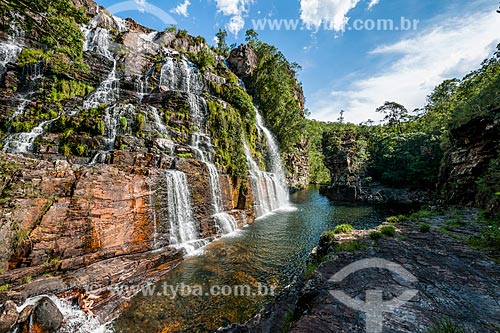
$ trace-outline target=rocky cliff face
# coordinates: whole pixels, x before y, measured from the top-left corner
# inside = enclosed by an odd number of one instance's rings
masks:
[[[299,190],[305,188],[309,182],[310,167],[308,158],[309,146],[309,141],[304,135],[292,148],[287,151],[283,152],[282,156],[287,170],[287,180],[289,188],[293,191]],[[235,49],[231,51],[230,55],[227,60],[230,69],[247,84],[250,90],[255,89],[255,83],[259,80],[257,71],[263,66],[263,62],[259,55],[255,49],[255,44],[242,44]],[[305,106],[305,98],[301,86],[293,74],[291,90],[293,90],[293,96],[294,102],[297,102],[300,110],[303,110]],[[265,108],[262,112],[265,117],[266,113]]]
[[[462,126],[451,131],[449,135],[449,141],[440,174],[439,187],[442,201],[447,204],[456,205],[480,206],[495,212],[500,212],[500,204],[495,192],[498,192],[498,180],[500,169],[498,163],[500,156],[498,149],[500,142],[500,122],[498,116],[500,110],[496,109],[490,113],[490,117],[473,119]]]
[[[331,200],[338,201],[354,202],[360,199],[360,195],[362,191],[362,179],[364,175],[366,156],[365,147],[366,149],[366,143],[358,138],[354,132],[348,131],[340,132],[325,133],[323,136],[323,143],[325,158],[325,165],[330,172],[332,181],[329,187],[323,187],[321,192],[327,195]]]
[[[258,64],[258,58],[256,53],[250,46],[245,44],[242,44],[232,51],[230,55],[227,60],[230,66],[230,69],[237,75],[242,78],[246,78],[252,75],[254,71]]]
[[[54,59],[37,45],[30,34],[3,32],[0,37],[0,50],[8,55],[0,68],[0,139],[3,143],[0,155],[0,287],[0,302],[14,298],[19,304],[27,298],[44,293],[63,293],[78,290],[99,291],[103,302],[99,314],[102,320],[110,319],[116,310],[107,300],[117,300],[109,288],[116,284],[137,282],[147,278],[153,280],[175,265],[186,251],[195,249],[254,220],[255,216],[254,204],[265,206],[261,201],[270,200],[283,188],[279,177],[267,175],[258,167],[265,165],[266,145],[249,141],[247,153],[243,148],[247,138],[256,137],[255,116],[232,104],[234,100],[252,100],[238,84],[238,79],[200,37],[195,38],[182,32],[155,32],[132,21],[115,18],[90,0],[75,1],[75,6],[85,9],[91,21],[81,27],[84,35],[84,66],[69,69],[66,62]],[[252,189],[266,190],[260,197],[254,198]],[[253,173],[249,178],[249,164]]]

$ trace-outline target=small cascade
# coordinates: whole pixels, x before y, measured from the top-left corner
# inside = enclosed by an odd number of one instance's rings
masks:
[[[153,118],[155,123],[155,127],[158,132],[163,135],[168,133],[168,130],[161,120],[161,118],[157,108],[150,106],[148,106],[148,107]]]
[[[207,167],[209,171],[209,179],[211,192],[214,214],[220,213],[222,210],[222,197],[220,184],[219,175],[217,169],[213,163],[206,162]]]
[[[237,222],[233,216],[227,213],[223,212],[219,213],[218,213],[213,216],[214,218],[220,234],[225,235],[229,234],[237,230],[238,228]]]
[[[166,170],[166,176],[168,207],[169,233],[169,244],[177,247],[184,248],[189,254],[202,246],[206,245],[206,241],[198,239],[198,233],[192,213],[192,209],[187,179],[186,175],[182,172],[174,170]]]
[[[26,300],[24,304],[18,307],[17,310],[19,313],[25,308],[29,306],[34,306],[44,297],[48,297],[57,307],[63,316],[64,320],[62,326],[58,329],[57,333],[113,333],[112,329],[108,328],[106,324],[101,324],[98,319],[91,316],[83,311],[72,306],[72,304],[66,300],[57,297],[52,295],[50,296],[41,295]],[[30,326],[30,332],[33,330]]]
[[[23,47],[18,43],[17,39],[25,33],[19,27],[11,23],[9,27],[10,33],[7,40],[0,41],[0,74],[5,73],[7,63],[14,63],[16,60]]]
[[[255,107],[256,115],[256,125],[259,131],[263,133],[266,138],[268,149],[269,160],[271,165],[271,172],[277,175],[282,183],[284,189],[288,194],[288,190],[286,187],[286,178],[284,170],[282,164],[278,145],[274,137],[268,128],[266,128],[263,122],[262,116],[260,115],[259,110]]]
[[[95,52],[103,56],[113,62],[113,67],[108,76],[100,85],[84,102],[84,108],[89,109],[97,107],[102,104],[110,104],[116,101],[119,97],[119,90],[120,80],[117,76],[117,61],[110,50],[111,40],[111,33],[107,30],[100,27],[94,27],[96,28],[84,30],[86,41],[84,45],[84,51],[90,51]]]
[[[106,108],[104,120],[105,124],[105,133],[106,149],[109,151],[114,149],[114,143],[116,138],[118,122],[117,120],[118,114],[121,112],[120,107],[116,106]]]
[[[237,230],[238,228],[237,222],[233,216],[223,211],[222,193],[220,183],[219,175],[217,169],[215,165],[209,162],[205,162],[206,165],[209,171],[209,181],[211,192],[212,202],[214,214],[213,216],[216,225],[218,229],[218,234],[223,235],[231,233]]]
[[[188,95],[188,101],[190,108],[190,112],[191,120],[195,127],[191,137],[191,146],[197,153],[199,159],[205,162],[213,162],[213,147],[210,136],[207,134],[206,125],[206,121],[208,113],[208,109],[206,101],[203,97],[190,93]]]
[[[6,67],[7,63],[14,63],[22,49],[23,48],[15,43],[16,42],[10,41],[3,41],[1,42],[0,43],[0,73],[4,73],[6,71]]]
[[[21,95],[18,99],[20,100],[20,104],[16,107],[16,111],[13,114],[9,119],[9,123],[10,123],[15,119],[23,114],[23,113],[30,101],[29,99],[26,99],[22,96]]]
[[[134,84],[135,86],[135,90],[137,94],[139,103],[142,103],[142,101],[144,97],[146,94],[146,90],[145,83],[142,78],[140,78],[140,77],[136,79]]]
[[[49,125],[53,122],[60,118],[59,116],[53,119],[45,121],[41,123],[29,132],[23,133],[18,133],[12,134],[7,137],[4,142],[4,146],[2,150],[5,152],[18,154],[32,152],[34,147],[34,142],[38,136],[42,135],[45,131],[45,127]]]
[[[280,208],[288,205],[288,193],[286,187],[281,180],[281,177],[274,173],[261,171],[251,154],[251,153],[249,148],[245,140],[244,147],[245,154],[249,168],[250,180],[254,196],[254,204],[256,216],[260,217]]]
[[[119,124],[118,118],[125,112],[135,112],[135,107],[131,104],[127,104],[125,105],[116,105],[110,106],[105,109],[104,121],[105,125],[104,142],[105,140],[105,150],[98,151],[89,164],[105,164],[109,160],[108,158],[114,149],[115,142],[118,130]]]
[[[201,94],[203,90],[204,86],[201,74],[194,64],[188,61],[183,57],[179,60],[167,55],[164,61],[160,74],[160,86],[164,86],[167,90],[174,91],[179,91],[188,93]]]

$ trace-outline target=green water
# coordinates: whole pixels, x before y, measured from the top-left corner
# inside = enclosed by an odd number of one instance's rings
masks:
[[[312,248],[316,246],[322,232],[342,223],[348,223],[359,229],[377,226],[392,214],[386,209],[368,206],[351,206],[333,205],[324,197],[319,194],[316,186],[306,190],[293,194],[290,199],[294,209],[281,211],[261,219],[233,235],[225,237],[211,244],[200,254],[186,259],[168,275],[164,281],[157,284],[154,297],[140,293],[131,300],[131,305],[114,323],[115,332],[128,333],[135,332],[164,333],[182,330],[189,332],[210,332],[232,323],[245,322],[258,312],[263,305],[272,300],[271,296],[256,295],[259,282],[269,288],[274,287],[278,290],[288,285],[297,277],[302,276],[306,260]],[[228,285],[231,289],[238,285],[248,285],[251,289],[251,296],[191,295],[201,290],[197,286],[203,287],[202,294],[210,291],[210,287]],[[181,292],[175,293],[169,288],[182,287],[181,283],[191,287],[192,293],[188,296],[181,296]],[[184,295],[190,291],[185,287]]]

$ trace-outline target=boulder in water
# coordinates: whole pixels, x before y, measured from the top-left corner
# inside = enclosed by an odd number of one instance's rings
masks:
[[[62,314],[58,308],[51,299],[47,297],[43,297],[36,305],[31,315],[33,326],[39,328],[41,332],[52,332],[60,328],[64,318]],[[38,332],[37,330],[34,331]]]

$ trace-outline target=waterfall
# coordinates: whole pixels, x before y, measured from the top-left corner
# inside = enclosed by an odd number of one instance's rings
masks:
[[[60,118],[59,116],[53,119],[45,121],[41,123],[29,132],[23,133],[18,133],[12,134],[7,137],[4,142],[4,146],[2,150],[6,152],[18,154],[32,152],[34,147],[34,142],[36,138],[44,133],[45,127],[49,125],[53,122]]]
[[[9,35],[7,40],[0,41],[0,74],[5,73],[6,69],[6,65],[9,63],[14,63],[22,49],[22,46],[16,42],[16,38],[20,34],[16,32],[17,27],[11,24],[10,28],[14,31],[14,36]]]
[[[175,59],[171,56],[167,56],[164,61],[160,74],[160,85],[171,91],[179,91],[189,93],[201,94],[204,86],[201,76],[201,74],[194,64],[188,62],[185,58]]]
[[[187,94],[188,102],[190,109],[190,116],[195,128],[191,137],[191,148],[195,151],[198,158],[205,163],[209,172],[209,182],[211,193],[213,209],[213,215],[219,234],[227,234],[235,231],[238,227],[235,218],[231,215],[223,211],[221,187],[220,186],[219,174],[216,167],[213,163],[213,147],[210,136],[207,134],[206,121],[208,114],[208,107],[205,99],[200,95],[204,87],[200,72],[195,66],[183,58],[180,61],[171,57],[166,57],[160,73],[160,85],[171,91],[179,91]]]
[[[109,31],[100,27],[95,27],[91,29],[84,30],[84,32],[86,39],[84,46],[84,51],[92,51],[103,56],[107,59],[113,62],[113,66],[108,76],[100,85],[84,102],[84,108],[89,109],[97,107],[102,104],[111,104],[119,98],[119,79],[117,76],[117,61],[110,50],[111,40],[111,35]]]
[[[249,171],[250,180],[254,197],[254,205],[256,216],[259,217],[263,216],[275,210],[288,205],[288,191],[280,176],[275,173],[261,171],[254,159],[245,140],[244,143],[244,149]]]
[[[131,104],[127,104],[125,105],[116,105],[110,106],[105,109],[104,121],[105,125],[105,132],[103,137],[105,144],[105,150],[98,151],[89,164],[94,164],[98,163],[102,164],[106,163],[108,155],[114,150],[114,147],[119,125],[118,119],[124,112],[135,113],[135,106]]]
[[[155,124],[156,129],[159,133],[163,135],[168,133],[168,130],[161,120],[160,115],[157,108],[151,106],[147,106],[150,111],[150,113],[153,117]]]
[[[20,100],[20,104],[17,106],[16,110],[10,118],[8,123],[12,123],[13,120],[18,117],[22,115],[27,106],[30,101],[29,99],[25,99],[24,97],[20,96],[18,99]],[[10,128],[9,129],[10,131]]]
[[[192,209],[187,179],[186,175],[182,172],[174,170],[167,170],[166,175],[168,206],[169,236],[169,244],[178,247],[184,248],[189,254],[198,248],[205,245],[205,241],[198,238],[198,233],[192,213]]]
[[[256,117],[256,125],[259,131],[263,133],[266,138],[268,149],[269,160],[271,165],[271,172],[277,175],[282,183],[284,189],[288,194],[288,190],[286,186],[286,178],[284,170],[282,164],[278,145],[274,137],[268,128],[266,128],[263,122],[262,117],[259,112],[259,110],[255,107]]]
[[[222,212],[223,213],[218,213],[213,216],[215,220],[220,233],[224,235],[229,234],[237,230],[238,226],[236,221],[234,217],[228,213]]]

